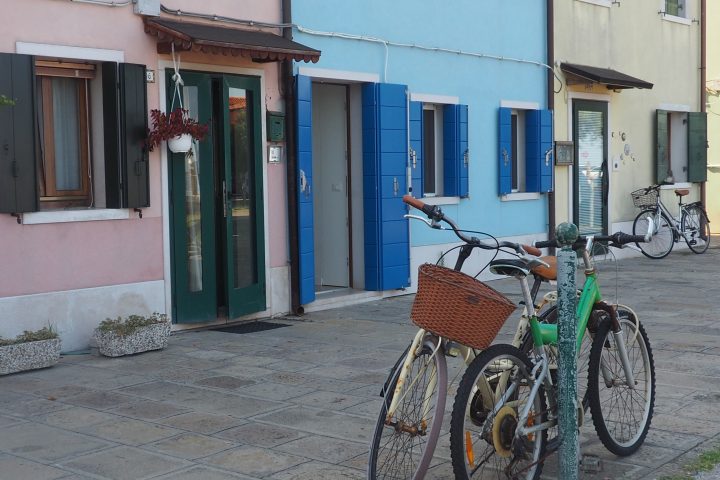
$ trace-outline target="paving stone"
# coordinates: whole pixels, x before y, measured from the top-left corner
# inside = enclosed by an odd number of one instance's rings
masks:
[[[339,464],[362,454],[367,454],[369,445],[357,442],[351,442],[334,438],[312,435],[285,443],[276,447],[275,449],[284,452],[304,456],[316,460]],[[364,462],[367,463],[367,457]]]
[[[308,461],[306,458],[267,450],[256,447],[248,446],[245,446],[230,450],[202,459],[203,463],[219,467],[247,475],[259,477],[264,477],[287,469],[294,466]]]
[[[654,419],[645,441],[645,442],[652,445],[661,446],[667,448],[675,448],[681,451],[686,451],[691,449],[703,442],[705,438],[699,435],[687,434],[664,430],[660,429],[655,426],[655,421]]]
[[[299,430],[360,442],[369,442],[374,428],[374,421],[368,418],[354,416],[347,414],[341,414],[321,409],[316,409],[303,406],[296,406],[268,414],[255,417],[255,419],[281,426],[287,426]]]
[[[247,421],[224,415],[217,415],[199,412],[190,412],[188,413],[179,415],[160,420],[159,423],[185,430],[203,434],[213,434],[245,423]]]
[[[336,411],[345,409],[364,402],[366,398],[341,393],[321,391],[317,391],[315,392],[292,399],[292,403],[302,404],[311,406],[324,405],[329,409]]]
[[[713,422],[708,422],[707,417],[703,419],[693,419],[686,417],[680,417],[674,414],[658,414],[653,416],[652,424],[653,428],[682,433],[702,436],[707,437],[711,437],[720,433],[720,424]]]
[[[4,415],[0,415],[0,428],[1,428],[23,422],[24,420],[14,417]]]
[[[288,469],[268,477],[275,480],[364,480],[367,474],[363,471],[316,461],[312,461]]]
[[[0,437],[0,451],[42,462],[56,462],[64,458],[74,456],[107,447],[110,443],[84,435],[73,433],[53,427],[34,423],[26,423],[4,428]]]
[[[158,441],[144,446],[145,449],[155,451],[190,460],[211,455],[230,448],[239,447],[236,443],[208,436],[191,433],[184,433],[177,436]]]
[[[121,418],[121,419],[81,428],[79,431],[116,442],[128,445],[139,445],[169,437],[180,433],[180,431],[173,428],[127,418]]]
[[[179,407],[165,402],[158,402],[146,400],[140,400],[138,402],[121,406],[109,411],[116,414],[143,420],[155,420],[172,416],[187,412],[188,409]]]
[[[201,359],[215,361],[221,361],[230,359],[236,356],[236,354],[231,353],[218,350],[192,350],[181,353],[184,355],[196,359]]]
[[[77,396],[77,395],[96,392],[97,391],[84,386],[76,385],[59,385],[49,388],[45,384],[44,387],[36,390],[36,394],[45,398],[52,398],[56,400],[64,400],[69,397]]]
[[[313,392],[316,388],[304,386],[290,385],[262,381],[250,386],[239,388],[236,393],[270,400],[281,401],[289,401],[297,397]]]
[[[158,477],[154,477],[153,480],[234,480],[254,480],[253,478],[222,470],[215,469],[205,466],[195,466],[188,469],[180,471],[176,471],[172,473]]]
[[[66,409],[71,407],[68,405],[60,402],[39,398],[19,403],[8,404],[3,407],[5,410],[15,415],[31,419],[35,416]]]
[[[4,454],[0,454],[0,477],[7,479],[54,480],[66,477],[69,473],[68,471],[45,465],[15,456]]]
[[[63,401],[69,404],[103,410],[104,409],[111,409],[127,405],[138,402],[138,398],[116,392],[95,391],[95,392],[86,393],[64,399]]]
[[[82,456],[63,463],[60,465],[68,468],[85,473],[115,480],[135,480],[164,474],[192,465],[187,461],[163,455],[152,453],[141,449],[124,446],[120,446],[99,452]]]
[[[37,416],[34,420],[48,425],[65,429],[77,431],[82,428],[106,422],[121,420],[121,416],[95,410],[83,407],[71,407],[71,408]]]
[[[243,425],[225,430],[216,434],[217,437],[229,439],[239,443],[264,447],[273,447],[299,438],[305,434],[289,428],[252,422]]]
[[[223,389],[234,390],[241,387],[254,384],[254,381],[230,376],[212,376],[193,382],[197,385]]]

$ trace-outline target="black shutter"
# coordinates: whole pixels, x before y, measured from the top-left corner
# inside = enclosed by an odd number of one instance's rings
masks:
[[[145,76],[146,66],[126,63],[120,64],[121,118],[121,149],[125,163],[124,176],[124,196],[126,208],[142,208],[150,206],[148,164],[148,154],[145,145],[148,125],[147,120],[147,93]]]
[[[36,171],[35,108],[35,92],[34,57],[26,55],[0,53],[0,93],[16,103],[12,106],[0,106],[0,213],[16,213],[36,211],[38,205]]]
[[[707,139],[707,112],[688,112],[688,181],[693,182],[703,182],[707,181],[707,150],[708,146]]]
[[[101,67],[102,75],[103,109],[104,152],[105,164],[105,174],[106,208],[122,208],[122,190],[121,157],[119,141],[120,137],[120,130],[118,64],[114,62],[103,62]]]
[[[149,191],[148,156],[144,144],[147,133],[147,99],[145,77],[146,66],[133,64],[107,62],[102,64],[103,84],[103,102],[106,184],[106,204],[108,208],[143,208],[149,206]]]
[[[661,110],[656,110],[656,149],[655,162],[656,166],[655,171],[655,183],[660,184],[672,182],[670,170],[668,142],[668,132],[669,116],[667,111]]]

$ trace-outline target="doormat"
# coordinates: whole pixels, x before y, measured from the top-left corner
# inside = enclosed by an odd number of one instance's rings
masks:
[[[241,334],[252,333],[275,329],[290,326],[290,324],[273,323],[260,321],[214,329],[211,330],[228,333]]]

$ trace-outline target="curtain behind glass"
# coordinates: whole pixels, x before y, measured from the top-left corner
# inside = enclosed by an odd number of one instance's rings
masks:
[[[77,81],[71,78],[52,78],[53,114],[56,190],[77,190],[81,188],[81,171],[78,117],[79,119]]]

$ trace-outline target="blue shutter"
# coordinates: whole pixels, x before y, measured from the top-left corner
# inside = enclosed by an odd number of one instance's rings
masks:
[[[300,304],[306,304],[315,300],[314,262],[314,252],[312,172],[312,89],[311,80],[308,76],[296,75],[296,106],[297,128],[296,132],[298,216],[299,268],[299,274]]]
[[[498,160],[498,176],[499,194],[503,195],[511,193],[512,189],[512,158],[513,154],[512,137],[512,112],[510,108],[501,107],[499,110],[499,137]]]
[[[364,229],[365,241],[365,290],[387,290],[409,286],[409,246],[408,221],[403,216],[407,211],[401,197],[407,191],[408,119],[406,86],[390,84],[364,84],[362,88],[363,112]]]
[[[553,121],[552,112],[548,110],[527,110],[526,115],[526,192],[547,192],[552,190],[553,160]]]
[[[412,195],[417,198],[423,197],[423,187],[424,183],[423,172],[423,163],[424,159],[423,152],[423,102],[411,101],[409,114],[410,136],[410,147],[414,152],[414,156],[411,155],[412,187]]]
[[[443,109],[443,195],[467,197],[468,193],[468,114],[467,105],[445,105]]]

